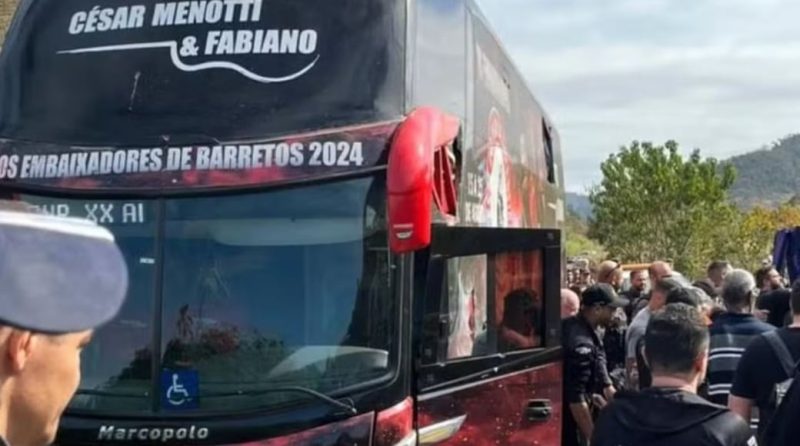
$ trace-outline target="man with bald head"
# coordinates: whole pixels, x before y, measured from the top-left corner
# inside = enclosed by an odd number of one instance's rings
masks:
[[[576,315],[579,309],[580,305],[580,301],[578,295],[570,289],[561,289],[561,320],[566,319]]]
[[[659,282],[663,278],[669,276],[673,274],[673,270],[669,264],[663,261],[655,261],[649,266],[648,271],[651,283],[655,283]]]
[[[599,265],[597,273],[597,283],[606,283],[611,285],[618,293],[622,285],[624,279],[623,275],[622,266],[620,263],[613,260],[605,260]]]
[[[673,276],[675,274],[671,267],[667,262],[661,261],[656,261],[651,263],[648,269],[648,274],[650,283],[653,287],[663,279]],[[631,314],[631,320],[633,320],[638,313],[643,309],[649,306],[649,302],[652,295],[652,287],[649,293],[642,298],[637,300],[632,309]]]

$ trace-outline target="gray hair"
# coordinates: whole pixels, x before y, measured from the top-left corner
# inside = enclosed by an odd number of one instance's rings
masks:
[[[701,288],[693,286],[692,285],[689,289],[692,294],[696,296],[700,303],[701,308],[705,311],[707,311],[713,308],[715,304],[714,300]]]
[[[727,308],[739,309],[748,306],[752,298],[752,294],[756,287],[754,276],[750,272],[740,269],[733,269],[724,279],[722,285],[722,298]]]

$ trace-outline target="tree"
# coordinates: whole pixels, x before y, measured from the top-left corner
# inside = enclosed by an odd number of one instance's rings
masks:
[[[603,260],[605,256],[605,250],[601,245],[587,236],[588,229],[586,221],[572,209],[568,209],[566,215],[565,227],[566,237],[566,253],[567,257],[585,257],[598,262]]]
[[[678,269],[688,274],[700,274],[708,261],[732,250],[731,245],[722,234],[729,234],[739,213],[727,202],[727,192],[735,179],[735,171],[731,165],[722,165],[712,158],[702,158],[697,149],[687,159],[679,153],[677,143],[669,140],[662,146],[634,141],[631,145],[610,156],[601,166],[603,181],[589,194],[594,210],[594,216],[590,223],[590,236],[601,243],[608,251],[610,255],[623,261],[647,262],[659,259],[672,260]]]
[[[740,221],[732,235],[731,239],[736,240],[735,248],[730,258],[739,265],[753,271],[761,265],[761,260],[769,256],[772,252],[775,233],[781,229],[800,226],[800,206],[788,204],[775,209],[768,209],[761,207],[757,207],[742,215]]]

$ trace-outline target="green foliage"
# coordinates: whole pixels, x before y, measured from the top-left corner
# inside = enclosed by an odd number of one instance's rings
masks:
[[[566,242],[566,253],[568,257],[587,257],[592,260],[599,261],[603,260],[605,256],[605,249],[597,241],[593,240],[588,237],[588,223],[577,212],[570,209],[567,211],[565,224]]]
[[[678,269],[690,274],[699,274],[709,259],[715,258],[729,247],[720,245],[718,229],[728,224],[727,219],[734,219],[738,212],[727,203],[727,191],[735,180],[735,171],[731,165],[722,166],[713,158],[702,158],[697,149],[687,159],[679,153],[677,143],[669,141],[662,146],[634,141],[631,145],[610,156],[601,166],[603,181],[590,193],[590,200],[594,208],[594,216],[590,224],[589,236],[607,248],[611,256],[627,262],[644,262],[659,259],[672,259]]]
[[[753,271],[759,267],[762,259],[768,257],[771,252],[775,233],[780,229],[800,226],[800,206],[789,203],[776,209],[768,209],[761,207],[756,207],[745,213],[740,214],[737,225],[729,232],[729,239],[734,243],[730,243],[730,259],[737,265]]]

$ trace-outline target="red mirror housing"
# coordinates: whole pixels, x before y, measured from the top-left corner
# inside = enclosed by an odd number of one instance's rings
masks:
[[[432,207],[434,196],[438,209],[446,215],[455,215],[456,206],[455,182],[452,173],[452,166],[447,147],[454,142],[458,135],[460,125],[458,119],[431,107],[422,107],[411,112],[396,131],[390,148],[387,177],[389,240],[390,248],[397,253],[411,252],[429,246],[431,239]]]

